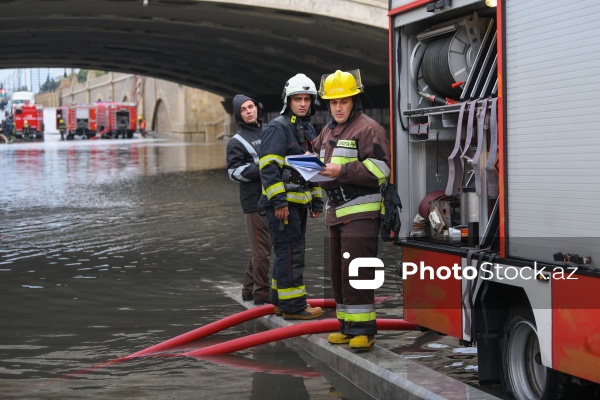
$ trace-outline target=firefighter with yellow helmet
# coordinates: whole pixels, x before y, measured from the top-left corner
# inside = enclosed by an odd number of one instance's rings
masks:
[[[142,115],[138,116],[138,124],[140,133],[143,138],[147,137],[146,136],[146,122],[142,116],[140,116]]]
[[[354,350],[370,350],[374,344],[377,331],[373,289],[356,289],[349,283],[349,267],[352,260],[361,257],[377,257],[379,232],[379,222],[382,200],[380,188],[388,179],[390,172],[390,151],[389,142],[385,129],[378,123],[363,113],[360,94],[364,92],[359,70],[347,72],[338,70],[322,77],[319,92],[320,97],[327,102],[332,119],[323,129],[312,145],[327,168],[320,173],[335,180],[319,183],[327,195],[326,219],[329,235],[329,260],[332,288],[336,306],[336,315],[340,323],[340,332],[329,334],[328,341],[333,344],[347,344]],[[357,279],[374,280],[374,268],[359,268]]]
[[[58,129],[61,137],[61,141],[66,139],[64,137],[66,130],[66,125],[63,119],[61,118],[60,118],[58,126]]]

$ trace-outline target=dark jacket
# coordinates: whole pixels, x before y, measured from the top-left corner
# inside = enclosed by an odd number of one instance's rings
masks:
[[[262,121],[260,118],[261,109],[255,100],[244,95],[238,94],[233,98],[233,105],[235,120],[240,129],[237,132],[228,143],[226,152],[228,175],[231,180],[240,184],[240,200],[244,214],[245,213],[257,212],[258,204],[262,193],[262,189],[259,171],[259,153],[261,145],[261,137],[262,133],[261,128]],[[240,110],[242,104],[248,100],[252,100],[258,108],[258,124],[246,124],[241,117]]]
[[[287,109],[284,113],[266,124],[263,131],[263,142],[260,153],[260,174],[265,193],[261,199],[261,206],[270,206],[277,209],[291,204],[302,207],[307,207],[314,211],[322,212],[323,208],[323,201],[320,186],[306,181],[285,162],[285,157],[289,155],[300,155],[308,151],[313,152],[311,143],[316,137],[316,133],[310,122],[310,117],[299,118],[292,114],[291,110]]]
[[[3,129],[3,133],[6,135],[12,135],[13,131],[13,122],[11,118],[6,118],[4,122]]]

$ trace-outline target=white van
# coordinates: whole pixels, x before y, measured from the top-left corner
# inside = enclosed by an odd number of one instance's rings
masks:
[[[28,103],[32,105],[35,104],[35,98],[33,92],[25,91],[17,91],[12,94],[11,99],[11,104],[14,105],[26,103]]]

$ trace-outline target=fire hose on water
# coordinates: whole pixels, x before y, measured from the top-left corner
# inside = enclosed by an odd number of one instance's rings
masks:
[[[339,330],[339,321],[335,319],[326,319],[322,320],[299,323],[262,332],[231,340],[225,342],[180,354],[170,354],[170,356],[180,356],[195,357],[226,354],[271,342],[303,335],[317,333],[333,332]],[[275,310],[273,304],[267,304],[237,313],[162,342],[126,356],[115,359],[75,373],[79,374],[110,365],[139,358],[159,354],[164,356],[166,351],[200,339],[234,326],[264,316],[274,314]],[[377,319],[377,329],[382,330],[416,330],[416,325],[401,319]],[[335,308],[336,304],[333,299],[311,299],[307,301],[314,307]],[[376,304],[395,297],[395,296],[374,299]]]

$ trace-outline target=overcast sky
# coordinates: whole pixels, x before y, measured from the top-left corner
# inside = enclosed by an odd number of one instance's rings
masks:
[[[39,85],[43,84],[47,79],[49,77],[56,80],[61,78],[64,74],[64,68],[34,68],[32,69],[0,69],[0,83],[2,83],[7,90],[12,91],[20,84],[20,86],[27,86],[31,90],[38,93]],[[67,68],[67,73],[71,72],[71,68]]]

